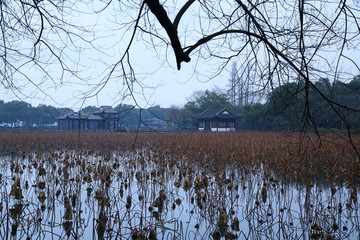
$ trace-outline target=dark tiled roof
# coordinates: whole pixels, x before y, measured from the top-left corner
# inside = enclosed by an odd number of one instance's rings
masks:
[[[210,119],[214,118],[227,119],[236,119],[240,118],[240,116],[236,114],[233,114],[232,112],[225,108],[221,108],[223,109],[207,109],[203,111],[203,112],[199,114],[193,115],[194,118],[199,119]]]
[[[116,114],[119,113],[110,106],[101,106],[99,109],[99,110],[92,112],[93,113],[89,116],[79,115],[79,113],[77,112],[68,112],[63,115],[59,117],[57,117],[57,120],[74,119],[81,119],[98,120],[102,120],[104,119],[100,116],[98,115],[102,115],[104,113],[112,114]]]
[[[110,106],[101,106],[98,111],[93,112],[93,114],[106,113],[110,113],[115,114],[119,112],[115,110]]]
[[[75,112],[73,113],[64,114],[64,115],[57,118],[59,120],[68,119],[66,118],[73,119],[87,119],[87,116],[82,116]]]
[[[61,120],[68,118],[68,116],[69,115],[65,114],[61,116],[56,118],[56,119]]]
[[[100,116],[96,115],[90,115],[88,118],[88,120],[102,120],[104,119]]]

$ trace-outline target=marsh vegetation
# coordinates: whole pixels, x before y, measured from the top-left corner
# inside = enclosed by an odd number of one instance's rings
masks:
[[[7,239],[178,239],[358,239],[360,235],[359,210],[358,196],[360,163],[352,145],[339,136],[328,134],[323,136],[279,133],[143,133],[136,134],[116,133],[9,133],[0,133],[0,185],[1,189],[0,204],[0,238]],[[352,143],[358,145],[360,139],[355,136]]]

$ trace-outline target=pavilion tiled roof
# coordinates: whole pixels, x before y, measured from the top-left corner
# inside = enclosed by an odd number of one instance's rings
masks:
[[[110,106],[101,106],[99,109],[99,110],[93,112],[93,114],[107,113],[116,114],[119,112],[115,110]]]
[[[88,118],[88,120],[102,120],[104,119],[100,116],[96,115],[90,115]]]
[[[75,112],[71,113],[67,113],[59,117],[57,117],[58,120],[67,119],[67,118],[72,119],[86,119],[89,117],[78,114],[80,113]]]
[[[233,113],[227,109],[226,108],[223,108],[219,109],[207,109],[202,112],[199,114],[193,115],[194,118],[199,119],[210,119],[214,118],[227,119],[237,119],[241,117],[242,116]]]

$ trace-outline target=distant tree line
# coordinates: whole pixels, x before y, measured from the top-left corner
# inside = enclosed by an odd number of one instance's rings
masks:
[[[197,130],[197,121],[190,116],[211,108],[226,108],[243,117],[237,121],[237,130],[266,130],[299,131],[305,127],[305,111],[309,111],[314,129],[344,130],[345,120],[355,129],[360,129],[360,111],[353,111],[360,108],[360,76],[356,76],[353,80],[348,83],[337,81],[331,82],[326,78],[320,78],[314,85],[331,101],[335,101],[339,104],[336,109],[330,104],[312,88],[306,89],[305,82],[300,81],[287,83],[272,90],[265,101],[246,105],[234,105],[230,94],[215,90],[196,91],[189,98],[184,107],[173,106],[169,108],[163,108],[157,105],[144,110],[128,104],[120,104],[113,108],[119,112],[119,130],[134,130],[143,129],[151,119],[156,119],[167,125],[167,130]],[[57,108],[52,106],[42,105],[34,107],[24,101],[14,101],[8,102],[0,101],[0,127],[4,128],[10,124],[22,122],[22,127],[29,128],[44,127],[57,122],[56,118],[66,113],[73,111],[69,108]],[[94,106],[88,106],[79,111],[83,115],[88,115],[99,109]]]
[[[4,101],[0,100],[0,126],[3,128],[12,127],[16,127],[31,128],[48,126],[56,122],[56,118],[62,114],[72,110],[69,108],[57,108],[52,106],[39,104],[41,105],[34,107],[30,104],[23,101],[17,101],[17,100],[5,103]]]
[[[172,108],[168,118],[178,123],[180,126],[196,126],[196,122],[190,116],[199,113],[208,108],[226,108],[242,116],[237,122],[236,126],[238,130],[269,130],[292,131],[300,131],[309,126],[306,122],[306,117],[310,117],[311,126],[313,130],[335,131],[344,130],[349,124],[353,130],[360,129],[360,75],[355,77],[349,82],[335,81],[331,82],[328,78],[321,78],[313,84],[325,96],[320,96],[318,91],[313,88],[307,88],[304,81],[289,82],[273,89],[267,96],[265,100],[255,103],[243,104],[247,101],[233,101],[234,95],[228,92],[224,93],[217,91],[198,91],[193,94],[183,108]],[[328,101],[337,103],[337,105],[330,104]]]
[[[311,87],[307,89],[304,81],[294,82],[290,82],[274,89],[269,95],[265,103],[259,103],[245,106],[242,113],[243,117],[239,125],[240,129],[275,130],[282,130],[299,131],[306,127],[305,121],[305,117],[309,115],[313,129],[318,130],[344,130],[348,123],[353,129],[360,129],[360,113],[358,109],[360,109],[360,76],[356,76],[348,83],[337,81],[330,82],[328,78],[322,78],[314,83],[316,88],[320,89],[328,101]],[[335,107],[327,101],[337,102]]]
[[[7,128],[21,128],[26,129],[35,128],[57,128],[53,125],[57,122],[57,118],[65,114],[74,112],[71,108],[57,108],[53,106],[39,104],[41,105],[35,107],[28,103],[16,100],[15,101],[5,102],[0,100],[0,128],[4,129]],[[113,109],[119,111],[120,124],[119,128],[129,129],[133,130],[145,124],[147,119],[156,118],[165,121],[165,117],[167,109],[156,106],[145,109],[140,109],[130,105],[124,104],[120,104]],[[89,115],[98,109],[98,107],[92,106],[88,106],[80,110],[80,115]]]
[[[146,128],[147,123],[152,119],[157,119],[168,125],[168,130],[195,130],[197,125],[191,115],[198,113],[208,108],[228,107],[232,108],[225,94],[207,90],[195,92],[183,108],[174,106],[167,108],[163,108],[157,105],[146,109],[142,109],[129,104],[120,104],[113,108],[119,112],[119,130],[128,130],[133,131]],[[74,112],[71,108],[58,108],[46,105],[40,105],[35,107],[30,104],[23,101],[14,101],[8,102],[0,101],[0,128],[12,128],[16,127],[21,128],[57,128],[49,125],[56,123],[57,118],[67,113]],[[80,114],[87,116],[98,110],[97,106],[86,106],[80,110]]]

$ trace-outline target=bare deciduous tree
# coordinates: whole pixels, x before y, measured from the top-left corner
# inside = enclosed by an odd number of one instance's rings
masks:
[[[244,106],[250,105],[250,104],[254,103],[254,99],[260,100],[261,95],[257,92],[260,90],[260,92],[264,92],[262,88],[258,89],[254,89],[254,87],[258,87],[256,81],[253,77],[256,73],[251,68],[251,62],[249,62],[244,66],[238,68],[236,62],[233,62],[231,71],[231,75],[228,86],[229,88],[228,92],[230,101],[234,107],[236,107],[240,110],[242,110]]]
[[[175,60],[176,67],[180,70],[182,65],[198,59],[209,61],[217,66],[215,74],[221,72],[231,60],[236,59],[239,65],[245,66],[251,62],[251,68],[256,69],[256,73],[253,77],[261,89],[272,88],[291,81],[305,81],[306,96],[311,88],[318,92],[341,118],[348,124],[345,116],[341,112],[341,108],[349,108],[325,96],[312,82],[323,76],[337,80],[350,79],[360,71],[355,54],[360,43],[359,8],[358,1],[307,1],[303,0],[292,2],[283,0],[275,1],[232,0],[222,1],[163,1],[155,0],[133,1],[45,1],[16,0],[0,2],[1,19],[0,24],[2,35],[0,46],[2,85],[7,88],[15,89],[19,86],[13,77],[16,72],[41,89],[42,82],[36,82],[26,73],[21,70],[30,65],[43,72],[48,79],[58,83],[48,70],[50,63],[56,62],[64,74],[69,72],[78,77],[76,62],[67,55],[69,49],[81,55],[82,45],[91,46],[96,37],[85,38],[84,33],[90,33],[83,23],[73,24],[70,16],[82,13],[81,7],[86,6],[99,14],[109,8],[116,9],[108,25],[114,30],[127,32],[121,40],[128,42],[117,62],[110,64],[108,74],[91,90],[94,95],[104,87],[111,78],[122,79],[131,95],[134,90],[134,84],[145,87],[137,78],[132,59],[132,48],[135,41],[140,40],[145,46],[152,47],[160,57],[165,57],[164,61],[173,59],[167,50],[163,56],[160,49],[171,49]],[[304,105],[304,116],[311,121],[311,113],[308,107]],[[98,47],[99,52],[106,50]]]
[[[167,2],[160,5],[159,1],[146,1],[151,11],[166,31],[175,53],[178,70],[182,63],[189,61],[191,55],[200,56],[204,58],[217,58],[225,65],[235,57],[240,59],[240,64],[245,65],[252,61],[257,69],[257,78],[263,88],[272,88],[291,81],[304,81],[306,100],[311,87],[323,97],[349,128],[351,127],[341,110],[350,108],[340,104],[333,99],[328,98],[314,85],[314,81],[324,75],[337,80],[342,79],[351,79],[359,70],[358,61],[355,57],[355,52],[360,40],[359,7],[356,2],[341,1],[337,3],[330,1],[299,1],[290,3],[286,1],[234,1],[210,1],[203,2],[193,1],[187,1],[178,11],[166,13]],[[191,8],[196,8],[199,26],[190,33],[196,38],[192,38],[187,31],[179,31],[179,21]],[[309,120],[309,126],[316,127],[313,121],[307,100],[304,109],[304,117]],[[174,22],[169,21],[170,14],[174,14]],[[161,32],[150,31],[160,37]],[[192,39],[184,38],[179,32]]]
[[[79,3],[59,0],[55,1],[40,1],[20,0],[10,1],[0,1],[0,37],[0,70],[1,84],[6,89],[10,89],[14,93],[20,97],[26,97],[32,94],[23,90],[30,85],[37,90],[46,94],[46,82],[51,82],[56,85],[61,85],[65,75],[70,74],[77,77],[79,69],[78,59],[82,52],[85,45],[91,46],[92,35],[90,31],[84,26],[72,22],[81,11],[79,8],[84,3]],[[54,72],[54,65],[56,69],[56,75]],[[34,74],[36,72],[42,75]]]

